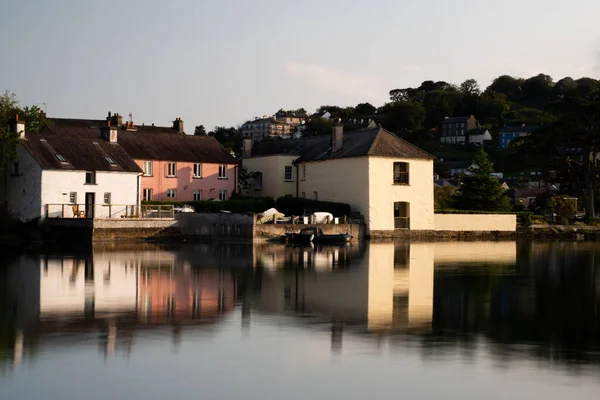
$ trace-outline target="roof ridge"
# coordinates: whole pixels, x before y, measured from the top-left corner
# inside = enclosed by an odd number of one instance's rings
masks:
[[[427,156],[432,159],[436,159],[437,158],[433,155],[423,150],[419,147],[398,136],[394,135],[393,133],[389,131],[384,128],[379,128],[379,131],[376,138],[373,142],[371,149],[369,149],[368,155],[371,155],[371,151],[376,142],[380,141],[380,133],[382,132],[390,136],[394,139],[397,140],[414,148],[423,154]]]

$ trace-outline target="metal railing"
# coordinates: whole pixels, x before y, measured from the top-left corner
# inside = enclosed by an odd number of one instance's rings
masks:
[[[161,219],[174,219],[174,205],[134,205],[112,204],[45,204],[45,218],[71,218],[94,219],[111,219],[134,218]]]

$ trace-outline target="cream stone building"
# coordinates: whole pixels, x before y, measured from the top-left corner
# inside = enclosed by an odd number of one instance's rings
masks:
[[[279,197],[287,195],[317,200],[347,203],[364,217],[368,234],[377,231],[392,231],[396,229],[434,230],[433,171],[433,156],[381,128],[344,133],[342,125],[336,124],[331,135],[295,140],[265,142],[258,144],[253,150],[250,139],[244,142],[244,165],[249,171],[258,173],[257,182],[250,195]]]

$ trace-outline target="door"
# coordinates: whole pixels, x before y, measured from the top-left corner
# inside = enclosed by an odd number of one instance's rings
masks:
[[[95,197],[95,193],[89,193],[89,192],[85,194],[85,217],[91,219],[95,218],[94,217],[94,211]]]

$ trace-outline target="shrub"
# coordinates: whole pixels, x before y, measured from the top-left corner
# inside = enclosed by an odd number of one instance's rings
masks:
[[[292,197],[287,196],[278,198],[275,206],[277,210],[286,215],[304,215],[305,210],[314,210],[322,212],[328,212],[337,217],[350,216],[351,212],[351,208],[349,204],[314,200]]]

